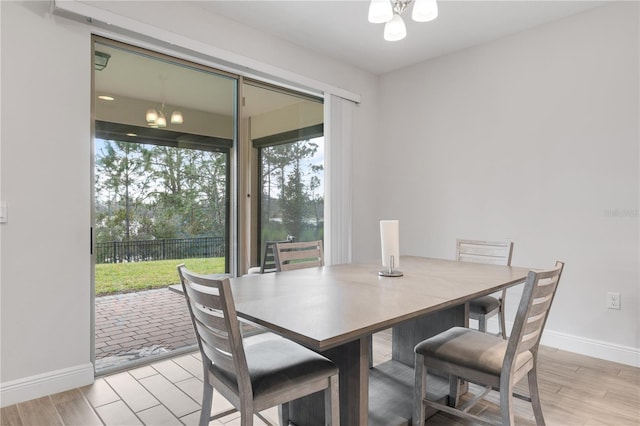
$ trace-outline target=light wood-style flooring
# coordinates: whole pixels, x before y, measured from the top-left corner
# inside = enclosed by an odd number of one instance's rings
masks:
[[[2,408],[0,421],[2,426],[26,425],[197,425],[202,387],[202,368],[198,352],[176,357],[127,371],[98,378],[93,385]],[[541,346],[539,360],[539,379],[543,409],[547,425],[569,426],[578,425],[590,426],[597,425],[640,425],[640,369]],[[374,365],[390,358],[390,331],[374,335]],[[529,403],[515,399],[516,424],[535,425],[533,414]],[[498,394],[493,391],[486,402],[482,402],[472,410],[499,419]],[[439,413],[427,421],[428,426],[450,426],[473,424]],[[234,414],[210,424],[231,426],[240,424],[238,415]],[[216,393],[214,397],[214,412],[225,410],[231,406]],[[262,412],[263,417],[272,424],[277,424],[277,408]],[[264,421],[256,416],[254,425],[265,425]],[[526,378],[519,391],[526,393]]]

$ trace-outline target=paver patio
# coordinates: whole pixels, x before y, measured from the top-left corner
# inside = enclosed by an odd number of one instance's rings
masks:
[[[116,366],[123,363],[196,344],[194,333],[186,304],[183,296],[166,288],[108,296],[96,297],[95,304],[95,338],[96,370]]]

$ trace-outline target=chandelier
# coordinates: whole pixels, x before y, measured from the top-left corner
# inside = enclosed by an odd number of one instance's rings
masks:
[[[146,116],[145,116],[147,123],[150,127],[157,128],[163,128],[167,126],[167,121],[165,113],[165,105],[163,102],[160,109],[150,108],[146,111]],[[170,119],[170,124],[182,124],[184,120],[182,113],[178,110],[174,110],[171,114]]]
[[[434,19],[438,16],[438,9],[436,0],[372,0],[369,7],[368,18],[369,22],[374,23],[385,23],[384,34],[384,39],[388,41],[396,41],[401,40],[406,37],[406,27],[401,15],[413,2],[412,19],[417,22],[428,22]]]

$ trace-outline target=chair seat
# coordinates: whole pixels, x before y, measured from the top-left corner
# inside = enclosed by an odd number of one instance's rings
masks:
[[[315,378],[321,378],[338,373],[338,369],[333,362],[319,354],[292,341],[283,338],[271,332],[265,332],[245,338],[243,342],[248,366],[250,380],[253,388],[254,398],[282,389],[306,382]],[[234,376],[215,366],[211,368],[218,373],[219,377],[224,377],[229,385],[237,389],[237,383]]]
[[[427,358],[434,358],[440,361],[461,366],[470,369],[498,376],[500,375],[507,347],[508,341],[498,337],[471,329],[460,327],[454,327],[420,343],[415,348],[415,352],[420,354]],[[532,359],[531,351],[525,351],[517,356],[515,368],[517,370]]]
[[[490,296],[484,296],[473,300],[469,302],[469,309],[471,313],[474,313],[484,315],[495,310],[500,306],[501,302],[497,298]]]

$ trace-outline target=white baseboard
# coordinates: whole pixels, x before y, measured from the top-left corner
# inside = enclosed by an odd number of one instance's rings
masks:
[[[601,341],[550,330],[545,330],[541,340],[541,344],[547,346],[580,354],[602,359],[635,367],[640,369],[640,349],[608,342]]]
[[[541,341],[542,345],[597,358],[640,368],[640,348],[636,348],[628,346],[582,337],[547,329],[545,329]],[[493,317],[487,323],[487,327],[488,331],[497,333],[499,329],[497,318]],[[507,330],[511,329],[513,323],[507,322]],[[476,327],[475,322],[470,325]]]
[[[0,384],[0,407],[4,407],[18,403],[53,394],[80,387],[93,383],[94,379],[94,369],[92,363],[88,363],[72,367],[6,382]]]

